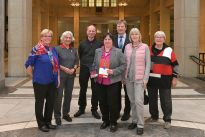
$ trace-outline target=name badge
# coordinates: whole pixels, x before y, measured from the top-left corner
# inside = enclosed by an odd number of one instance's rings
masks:
[[[108,76],[107,70],[109,69],[106,68],[99,68],[99,77],[107,78]]]

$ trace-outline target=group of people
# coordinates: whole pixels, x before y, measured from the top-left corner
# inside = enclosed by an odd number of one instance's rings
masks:
[[[102,116],[102,122],[100,129],[110,128],[111,133],[117,131],[118,127],[117,122],[120,117],[123,122],[130,118],[130,111],[132,111],[132,122],[127,128],[131,130],[136,128],[136,133],[141,136],[144,131],[144,90],[147,89],[149,97],[149,111],[151,116],[148,120],[152,122],[159,120],[158,101],[158,90],[160,97],[161,107],[164,115],[163,120],[165,121],[164,128],[171,128],[172,105],[171,92],[171,87],[177,85],[178,65],[176,56],[171,47],[165,44],[166,34],[162,31],[157,31],[154,36],[154,44],[150,47],[146,44],[142,42],[142,36],[138,28],[132,28],[128,34],[126,34],[127,24],[125,20],[120,20],[116,23],[118,34],[114,36],[110,33],[105,34],[102,42],[96,39],[96,27],[92,25],[87,26],[87,38],[83,41],[81,41],[77,51],[73,46],[74,37],[71,31],[65,31],[61,36],[61,44],[55,48],[50,45],[53,33],[50,29],[44,29],[40,35],[40,40],[38,44],[32,48],[31,52],[25,64],[27,72],[32,78],[35,98],[35,113],[38,126],[41,131],[47,132],[51,129],[55,129],[57,125],[62,125],[61,118],[69,122],[73,121],[69,114],[75,75],[76,77],[76,69],[80,67],[79,79],[80,89],[78,104],[80,109],[73,116],[78,117],[84,114],[87,103],[86,95],[89,78],[91,81],[91,87],[92,91],[91,102],[91,111],[94,118],[101,119],[101,117],[97,110],[99,106]],[[122,116],[119,115],[122,107],[121,96],[121,90],[123,86],[125,94],[125,108]],[[51,124],[53,110],[56,125]],[[63,107],[62,100],[64,94]],[[43,105],[46,99],[45,106]]]

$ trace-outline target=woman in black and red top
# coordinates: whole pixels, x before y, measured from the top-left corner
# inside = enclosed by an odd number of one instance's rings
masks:
[[[166,129],[171,127],[172,104],[171,93],[171,86],[175,87],[177,83],[178,68],[178,64],[175,53],[174,53],[173,49],[164,43],[166,38],[165,33],[162,31],[157,31],[154,36],[155,43],[152,46],[150,50],[151,58],[151,67],[150,76],[147,87],[149,96],[149,109],[151,116],[150,121],[157,121],[159,117],[158,104],[158,91],[159,91],[161,106],[163,113],[164,114],[163,119],[165,122],[164,128],[166,128]]]

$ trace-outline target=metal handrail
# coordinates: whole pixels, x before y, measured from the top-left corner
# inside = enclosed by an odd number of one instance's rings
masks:
[[[199,57],[193,56],[195,55],[190,55],[190,59],[196,63],[197,65],[198,63],[199,73],[200,74],[205,74],[205,53],[199,53]]]
[[[205,62],[197,57],[193,55],[190,55],[190,59],[199,65],[205,65]]]

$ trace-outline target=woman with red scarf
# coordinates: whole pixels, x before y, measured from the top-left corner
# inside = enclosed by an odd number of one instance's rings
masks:
[[[60,81],[58,73],[59,73],[58,56],[57,52],[54,47],[53,49],[50,45],[52,39],[53,33],[50,29],[45,29],[41,32],[40,36],[40,40],[38,44],[34,47],[33,46],[32,50],[25,64],[25,65],[27,72],[32,79],[33,80],[33,84],[35,99],[35,110],[36,118],[38,126],[39,129],[44,132],[48,132],[50,128],[55,130],[56,126],[51,124],[53,110],[56,90],[60,83]],[[46,101],[45,106],[44,103],[45,99]]]
[[[69,114],[70,110],[70,104],[72,96],[73,87],[74,83],[74,79],[76,75],[76,73],[75,73],[79,63],[78,54],[77,56],[77,51],[72,45],[72,41],[73,43],[74,39],[73,35],[71,31],[65,31],[62,35],[60,39],[61,39],[61,45],[56,48],[58,53],[59,58],[60,70],[60,80],[61,82],[56,95],[54,110],[54,114],[56,122],[57,125],[61,125],[61,108],[63,93],[64,95],[64,99],[63,103],[62,116],[66,121],[71,122],[72,120]]]

